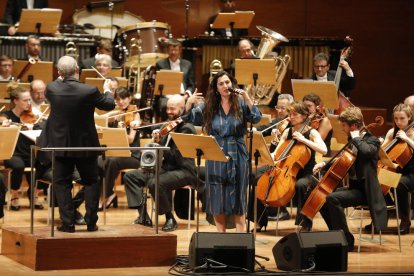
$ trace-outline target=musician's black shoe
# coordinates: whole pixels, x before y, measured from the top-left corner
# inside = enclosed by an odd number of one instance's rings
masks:
[[[79,211],[75,211],[75,224],[78,225],[86,225],[86,222],[83,216]]]
[[[364,230],[367,232],[372,233],[372,223],[370,224],[365,225]],[[374,232],[376,234],[380,233],[375,229]]]
[[[87,231],[92,232],[96,231],[98,230],[98,226],[95,224],[90,224],[92,225],[87,225]]]
[[[75,231],[75,225],[70,225],[62,224],[59,226],[57,226],[57,230],[61,232],[74,233]]]
[[[405,235],[410,233],[411,220],[410,222],[409,218],[402,218],[400,224],[399,231],[400,229],[400,235]]]
[[[136,219],[134,220],[133,224],[138,224],[146,226],[152,227],[152,222],[149,216],[147,214],[146,219],[144,224],[144,216],[142,215],[140,216]]]
[[[290,218],[290,216],[288,212],[286,211],[280,211],[278,215],[274,216],[269,216],[268,219],[270,221],[277,221],[277,219],[280,221],[289,220]]]
[[[175,219],[173,218],[171,218],[167,220],[162,228],[162,231],[167,232],[173,231],[177,229],[177,223]]]

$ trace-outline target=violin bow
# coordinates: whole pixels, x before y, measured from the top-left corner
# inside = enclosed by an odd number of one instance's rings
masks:
[[[47,106],[43,112],[38,116],[38,119],[32,124],[37,124],[40,120],[41,119],[42,119],[44,114],[48,111],[50,106]]]
[[[132,113],[134,113],[143,111],[153,108],[151,107],[147,107],[143,108],[127,112],[120,114],[119,114],[108,116],[108,118],[113,118],[125,115]]]
[[[105,77],[93,66],[90,67],[102,78],[105,79],[107,78]]]

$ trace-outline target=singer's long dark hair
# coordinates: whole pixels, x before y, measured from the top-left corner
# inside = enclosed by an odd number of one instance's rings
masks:
[[[218,113],[221,105],[221,96],[217,88],[218,79],[224,76],[228,76],[232,84],[232,88],[238,88],[236,79],[232,75],[225,71],[219,71],[213,78],[209,86],[209,88],[205,97],[205,107],[203,110],[203,120],[204,122],[202,127],[208,134],[212,128],[212,124],[213,114]],[[236,118],[240,118],[241,116],[240,106],[238,96],[234,94],[230,97],[231,107],[229,113]]]

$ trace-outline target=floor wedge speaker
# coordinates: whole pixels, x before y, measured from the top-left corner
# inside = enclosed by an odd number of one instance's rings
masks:
[[[308,269],[315,265],[314,271],[347,271],[348,255],[346,238],[342,230],[337,231],[315,232],[301,232],[289,234],[281,239],[273,248],[273,255],[275,259],[277,267],[282,270],[288,271],[295,270]]]
[[[232,271],[239,271],[247,270],[251,272],[254,271],[255,260],[254,262],[255,255],[254,238],[252,233],[221,233],[199,232],[192,235],[189,247],[189,252],[190,268],[196,272],[214,272],[216,273]],[[225,264],[224,268],[213,268],[219,266],[218,263]]]

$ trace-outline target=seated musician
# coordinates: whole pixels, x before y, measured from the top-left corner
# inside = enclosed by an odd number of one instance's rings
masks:
[[[41,42],[39,37],[35,35],[29,35],[26,40],[25,47],[25,52],[26,52],[25,56],[18,58],[21,60],[26,60],[33,59],[37,61],[41,61],[44,59],[40,56],[41,50]]]
[[[414,191],[414,159],[412,155],[410,160],[403,168],[399,167],[398,172],[402,174],[396,190],[397,194],[399,213],[401,218],[400,229],[400,234],[404,235],[409,233],[411,224],[410,211],[409,193]],[[383,145],[385,147],[396,138],[404,142],[413,150],[414,148],[414,128],[406,129],[409,124],[413,122],[413,116],[411,108],[405,104],[399,104],[393,108],[394,127],[387,132]]]
[[[110,73],[112,69],[112,57],[106,54],[100,54],[95,60],[95,67],[100,74],[104,77],[109,77]]]
[[[238,48],[239,58],[241,59],[245,59],[254,58],[254,51],[253,53],[254,46],[252,42],[250,40],[246,39],[241,39],[238,43]],[[235,64],[233,61],[230,66],[230,73],[233,75],[235,75]]]
[[[209,19],[209,24],[208,29],[210,34],[213,34],[217,36],[226,37],[238,37],[247,36],[248,34],[248,30],[246,29],[233,29],[233,33],[230,27],[223,29],[214,29],[213,30],[212,25],[215,20],[217,16],[218,15],[215,15]],[[226,13],[232,13],[236,11],[236,1],[234,0],[220,0],[221,7],[221,11],[219,12]]]
[[[165,214],[166,220],[162,230],[167,232],[177,230],[177,223],[172,213],[172,190],[178,189],[188,185],[196,185],[197,179],[194,158],[183,158],[170,135],[160,136],[160,130],[153,130],[153,142],[158,143],[163,146],[170,146],[170,151],[164,151],[162,165],[159,177],[159,214]],[[139,170],[135,170],[126,173],[123,178],[125,185],[126,194],[129,208],[134,208],[138,209],[139,217],[133,222],[136,224],[153,225],[150,220],[148,214],[144,213],[142,209],[144,201],[142,197],[142,187],[148,186],[152,196],[155,197],[155,176]],[[169,98],[167,104],[167,112],[170,123],[179,118],[183,112],[185,102],[182,96],[176,94]],[[188,123],[181,123],[176,127],[175,132],[179,133],[196,134],[196,131],[193,125]]]
[[[103,38],[98,41],[98,44],[96,50],[97,54],[93,57],[88,58],[81,61],[79,65],[81,70],[82,69],[89,69],[92,67],[90,66],[95,66],[96,60],[100,55],[104,54],[108,55],[112,57],[112,52],[113,48],[112,41],[107,38]],[[112,59],[111,62],[111,66],[112,68],[119,67],[119,63],[116,61]]]
[[[39,80],[34,80],[30,83],[30,87],[31,103],[33,112],[38,115],[41,113],[41,105],[46,103],[45,95],[46,85],[42,80],[38,79]]]
[[[351,144],[352,150],[356,156],[356,160],[349,171],[350,182],[349,187],[343,187],[338,189],[326,197],[326,202],[321,209],[320,212],[327,225],[330,230],[343,230],[348,243],[348,251],[354,250],[354,238],[348,227],[344,209],[348,207],[368,204],[373,222],[376,230],[385,230],[387,227],[387,214],[386,205],[378,180],[377,175],[378,153],[380,145],[379,139],[363,129],[363,116],[361,110],[357,107],[349,107],[339,115],[339,119],[342,124],[343,130],[349,137]],[[315,173],[325,166],[325,161],[315,165],[313,171]],[[309,220],[305,219],[302,224],[305,228]]]
[[[315,94],[311,93],[304,96],[302,100],[308,108],[311,113],[313,114],[317,113],[320,118],[317,118],[316,128],[319,133],[324,141],[327,147],[327,152],[325,156],[331,156],[331,151],[330,147],[333,134],[333,128],[328,117],[326,115],[324,109],[323,104],[319,96]]]
[[[20,17],[22,9],[36,9],[47,8],[48,6],[48,0],[8,0],[6,6],[5,12],[4,13],[4,17],[6,21],[10,26],[8,30],[8,34],[10,35],[14,35],[15,34],[17,30],[15,26],[15,25],[20,19]]]
[[[179,93],[183,96],[185,100],[193,93],[195,86],[193,67],[191,62],[187,60],[181,58],[182,52],[182,46],[181,42],[175,39],[168,39],[168,58],[162,59],[157,62],[156,65],[157,70],[171,70],[176,71],[183,72],[183,80]],[[159,98],[156,98],[154,102],[154,109],[156,114],[161,117],[161,121],[165,121],[167,118],[165,110],[167,99],[167,97],[163,97]]]
[[[312,170],[315,164],[315,152],[326,154],[327,150],[325,143],[323,141],[319,132],[309,126],[305,126],[302,133],[298,131],[303,125],[306,120],[311,113],[303,102],[296,102],[289,106],[289,115],[291,127],[285,129],[276,148],[276,153],[275,160],[277,160],[279,148],[287,141],[293,139],[303,144],[309,149],[311,153],[309,161],[305,164],[304,168],[299,171],[296,177],[295,192],[297,200],[297,213],[295,223],[295,225],[299,225],[304,216],[300,212],[301,209],[306,200],[308,190],[314,183],[312,176]]]
[[[404,104],[409,105],[414,115],[414,95],[412,95],[408,96],[406,99],[405,97]]]
[[[4,212],[5,198],[7,190],[5,181],[5,177],[1,172],[0,175],[0,219],[4,217]]]
[[[127,89],[123,87],[119,87],[115,92],[115,98],[118,109],[107,113],[107,115],[120,115],[116,117],[114,122],[110,122],[110,127],[126,128],[128,136],[128,141],[131,147],[140,147],[140,139],[138,131],[134,129],[142,124],[139,113],[128,113],[136,109],[136,106],[131,104],[132,97]],[[104,201],[108,209],[112,204],[116,209],[118,204],[117,196],[113,189],[117,177],[120,170],[127,169],[138,169],[140,164],[139,160],[140,156],[139,152],[135,151],[131,151],[131,157],[106,157],[105,163],[100,156],[98,160],[101,179],[105,178],[105,199]],[[100,200],[99,210],[103,210],[103,202]],[[126,115],[122,114],[127,113]]]
[[[12,84],[8,89],[12,105],[12,109],[1,113],[0,116],[0,121],[4,126],[8,126],[11,124],[22,124],[28,130],[36,129],[39,126],[32,123],[38,117],[31,112],[31,99],[29,90],[17,84]],[[19,201],[19,191],[23,178],[25,167],[30,167],[30,146],[35,144],[34,142],[23,134],[19,134],[18,140],[12,158],[8,160],[4,160],[4,167],[12,169],[11,178],[11,210],[16,211],[20,210],[21,207]],[[33,206],[37,209],[43,209],[43,205],[38,200],[38,192],[45,187],[39,186],[34,195],[35,201]],[[26,178],[30,186],[30,172],[26,173]],[[28,191],[28,195],[30,195],[30,191]]]
[[[324,53],[319,53],[314,56],[313,61],[313,69],[314,73],[310,78],[316,81],[335,81],[336,70],[330,70],[330,64],[328,55]],[[355,86],[355,79],[354,74],[347,61],[342,59],[339,64],[343,69],[341,77],[339,90],[347,97],[350,97],[351,92]]]
[[[0,58],[0,81],[11,81],[13,77],[12,78],[13,64],[13,59],[9,56],[5,55],[1,55]]]

